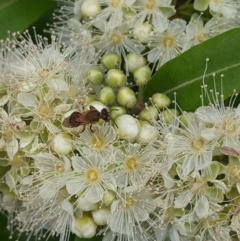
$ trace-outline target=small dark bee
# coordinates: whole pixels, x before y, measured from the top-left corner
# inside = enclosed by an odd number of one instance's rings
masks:
[[[92,132],[92,124],[98,123],[97,122],[101,119],[102,119],[106,122],[110,122],[110,120],[112,120],[114,124],[118,127],[116,123],[114,121],[109,114],[109,113],[106,108],[103,108],[100,113],[95,107],[91,106],[90,105],[90,110],[81,113],[79,112],[74,112],[68,117],[63,121],[63,126],[71,128],[77,127],[83,125],[83,128],[82,133],[85,129],[85,126],[89,124],[90,124],[90,128]]]

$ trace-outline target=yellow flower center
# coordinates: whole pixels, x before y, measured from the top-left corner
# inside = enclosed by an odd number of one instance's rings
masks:
[[[237,127],[235,123],[231,123],[231,121],[227,120],[226,120],[222,122],[220,129],[225,133],[228,135],[234,135],[236,133]]]
[[[156,4],[155,0],[147,0],[145,6],[148,10],[152,10],[156,5]]]
[[[227,176],[235,182],[238,183],[240,182],[240,164],[232,164],[228,166],[227,172]]]
[[[100,136],[94,135],[92,138],[92,147],[94,150],[98,150],[99,151],[103,149],[104,149],[105,145],[105,143],[104,139]]]
[[[35,112],[35,117],[39,120],[44,121],[42,120],[46,120],[51,116],[52,112],[52,108],[43,103],[44,104],[40,104],[36,107]]]
[[[14,133],[11,127],[12,126],[6,126],[3,130],[3,139],[7,142],[8,142],[12,141],[14,137]]]
[[[116,33],[113,33],[110,37],[110,41],[111,41],[113,45],[117,46],[117,45],[121,44],[122,41],[120,40],[122,40],[120,35],[119,34],[115,32]]]
[[[135,157],[131,157],[125,160],[125,165],[124,165],[126,169],[130,172],[134,172],[136,169],[138,165],[138,162],[136,158]]]
[[[61,175],[60,174],[64,173],[65,170],[63,165],[62,164],[59,164],[55,165],[55,171],[57,175]]]
[[[86,181],[90,183],[91,184],[95,184],[99,181],[100,177],[99,172],[97,170],[93,169],[90,169],[86,171],[85,175]]]
[[[126,200],[122,202],[122,206],[124,209],[128,209],[134,206],[135,205],[135,201],[132,197],[128,197],[125,199]]]
[[[168,36],[164,38],[162,44],[164,48],[173,48],[175,45],[175,39],[171,37]]]
[[[210,1],[214,4],[217,4],[221,1],[219,0],[212,0]]]
[[[199,42],[200,43],[204,42],[206,39],[206,35],[203,33],[202,33],[198,35],[197,38],[197,39]]]
[[[205,142],[203,138],[199,138],[192,140],[191,145],[193,149],[197,151],[201,151],[203,146],[204,146]]]
[[[112,8],[114,8],[118,7],[122,5],[122,0],[111,0],[109,4]]]

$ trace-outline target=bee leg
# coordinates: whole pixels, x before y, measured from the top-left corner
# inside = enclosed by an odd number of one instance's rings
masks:
[[[90,126],[91,133],[92,132],[93,134],[94,131],[92,127],[92,123]]]
[[[82,129],[81,133],[84,132],[85,128],[85,125],[83,125],[83,129]]]

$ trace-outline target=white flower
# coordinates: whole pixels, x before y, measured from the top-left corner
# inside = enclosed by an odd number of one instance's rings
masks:
[[[213,17],[204,24],[204,22],[202,18],[195,13],[192,16],[190,21],[186,28],[186,32],[187,40],[184,45],[183,50],[184,51],[192,47],[220,34],[230,29],[235,27],[230,19],[226,17],[217,15]]]
[[[209,5],[210,11],[213,15],[217,13],[219,13],[229,18],[235,18],[238,9],[240,9],[240,2],[235,0],[209,0],[205,1],[199,0],[195,0],[194,4],[194,8],[197,10],[201,11],[205,11]]]
[[[90,128],[85,128],[85,131],[82,133],[80,133],[79,137],[75,140],[73,145],[81,152],[88,154],[93,153],[93,152],[100,153],[104,156],[110,156],[114,149],[113,145],[116,143],[116,132],[113,127],[108,124],[110,123],[105,123],[107,124],[99,125],[94,125],[94,127],[92,127],[93,130]]]
[[[135,237],[135,232],[143,233],[144,229],[140,226],[142,222],[146,222],[150,226],[154,227],[154,221],[151,219],[157,216],[157,214],[155,211],[155,205],[150,193],[146,188],[142,189],[136,189],[130,186],[121,191],[121,198],[115,200],[111,206],[111,213],[109,219],[109,226],[112,232],[115,232],[121,234],[125,234],[129,237]]]
[[[93,20],[89,22],[89,24],[93,24],[97,22],[106,21],[107,23],[107,27],[111,29],[115,28],[122,25],[124,22],[124,13],[123,11],[125,8],[129,10],[130,12],[132,4],[137,0],[100,0],[98,1],[101,6],[103,6],[103,10],[96,16],[95,16]]]
[[[128,143],[123,145],[119,151],[117,151],[115,158],[115,162],[117,166],[114,174],[116,178],[116,182],[119,187],[126,187],[130,185],[134,187],[140,187],[145,185],[147,181],[151,178],[151,176],[154,171],[154,167],[153,165],[157,154],[157,150],[151,146],[142,147],[136,143],[134,144]]]
[[[138,13],[137,15],[135,24],[136,26],[143,23],[146,19],[149,19],[151,24],[153,25],[153,29],[156,31],[162,32],[168,28],[168,21],[167,17],[168,17],[172,16],[175,12],[174,7],[170,5],[172,1],[170,0],[138,0],[134,5],[134,6]],[[164,13],[163,13],[161,8],[165,9],[164,10]]]
[[[152,63],[157,64],[157,68],[158,68],[168,61],[182,53],[181,52],[182,48],[186,42],[186,38],[185,33],[186,22],[184,20],[178,19],[174,19],[176,20],[171,21],[167,29],[163,32],[155,32],[155,34],[151,37],[150,38],[149,46],[151,50],[148,52],[147,57],[148,61]]]
[[[209,166],[212,160],[213,153],[213,149],[215,148],[217,144],[215,139],[210,140],[206,139],[202,136],[202,124],[196,117],[190,120],[187,119],[187,125],[182,125],[186,127],[179,129],[179,133],[169,134],[166,138],[168,145],[167,150],[168,154],[172,157],[175,162],[180,163],[179,166],[181,168],[183,176],[186,176],[192,172],[192,171],[197,172]]]
[[[140,42],[133,39],[131,35],[128,34],[130,30],[128,25],[124,25],[113,29],[107,27],[107,24],[104,22],[99,22],[94,25],[100,30],[96,31],[96,35],[93,38],[92,44],[98,49],[101,54],[108,53],[114,53],[120,56],[126,57],[126,53],[131,53],[140,54],[145,48]]]
[[[19,149],[19,144],[17,138],[17,133],[26,125],[24,121],[21,120],[18,116],[14,116],[13,114],[14,108],[13,110],[9,110],[9,114],[2,108],[0,108],[0,125],[1,145],[1,149],[7,150],[6,151],[11,161]],[[28,141],[31,142],[31,139]]]
[[[57,157],[49,153],[45,152],[40,152],[40,153],[28,156],[34,159],[34,167],[36,168],[35,172],[31,175],[22,180],[23,184],[20,190],[21,195],[34,195],[36,198],[40,196],[43,200],[48,201],[54,199],[58,194],[59,190],[65,186],[68,179],[68,175],[71,171],[71,164],[69,159],[65,155],[61,158],[57,158]]]
[[[105,157],[103,158],[100,154],[90,155],[87,156],[74,156],[71,158],[74,171],[69,174],[69,179],[66,184],[67,191],[72,195],[82,195],[89,201],[94,203],[98,202],[103,198],[103,194],[109,189],[114,191],[116,187],[115,179],[111,169],[108,169],[109,163],[104,159],[108,158],[111,163],[113,156]]]
[[[63,199],[63,196],[59,195],[51,202],[46,202],[39,200],[37,200],[32,197],[35,200],[28,199],[24,204],[26,208],[19,211],[16,218],[19,222],[17,227],[23,231],[30,232],[34,229],[34,234],[38,237],[44,237],[47,235],[60,235],[60,241],[65,241],[69,239],[70,232],[73,230],[73,226],[75,221],[74,219],[73,208],[72,204],[68,201]]]
[[[235,110],[232,106],[225,107],[223,102],[218,105],[206,106],[199,107],[196,111],[198,118],[202,120],[207,125],[211,124],[212,126],[201,131],[201,135],[207,139],[211,139],[216,138],[220,142],[222,146],[238,149],[240,144],[238,139],[240,134],[240,117],[239,119],[240,111],[240,104]]]

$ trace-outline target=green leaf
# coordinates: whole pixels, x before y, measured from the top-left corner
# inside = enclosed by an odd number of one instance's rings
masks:
[[[23,31],[30,26],[35,22],[42,16],[50,10],[56,6],[56,2],[53,0],[0,0],[0,21],[1,25],[0,30],[0,39],[4,39],[4,38],[8,37],[8,31],[14,32],[18,31],[22,32]]]
[[[204,81],[208,86],[208,90],[214,89],[214,83],[212,74],[216,72],[216,85],[219,92],[221,91],[221,79],[220,75],[224,73],[223,84],[223,92],[225,97],[229,97],[233,92],[233,88],[240,92],[240,46],[239,42],[240,36],[240,29],[235,29],[229,31],[192,48],[174,59],[168,62],[159,69],[145,87],[144,92],[144,100],[146,101],[155,93],[165,93],[171,98],[173,98],[175,92],[177,92],[177,102],[182,109],[186,111],[194,111],[197,107],[201,106],[201,100],[200,100],[202,80],[205,68],[206,68],[206,59],[209,58],[206,74]],[[209,103],[206,100],[206,105]]]
[[[7,166],[0,166],[0,178],[2,178],[11,168],[11,166],[9,165]]]

